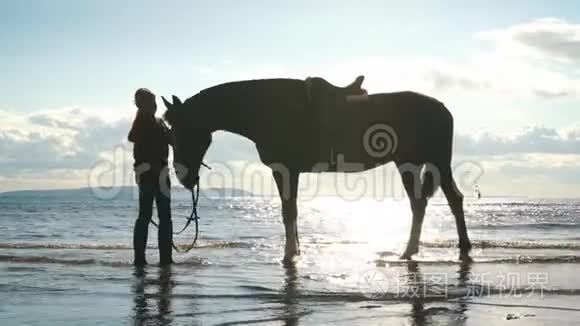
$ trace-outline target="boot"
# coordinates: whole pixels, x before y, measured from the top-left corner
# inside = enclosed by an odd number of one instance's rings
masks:
[[[172,256],[172,237],[173,233],[172,224],[171,220],[161,224],[158,231],[158,243],[160,259],[160,265],[169,265],[173,263]]]
[[[134,255],[134,265],[139,266],[146,265],[147,263],[145,254],[147,241],[148,231],[148,224],[142,219],[137,219],[134,229],[133,241]]]

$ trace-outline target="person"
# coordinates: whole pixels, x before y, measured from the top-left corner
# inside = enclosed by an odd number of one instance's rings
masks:
[[[171,143],[170,138],[170,131],[163,120],[155,117],[157,107],[155,95],[149,90],[145,88],[140,88],[135,93],[134,98],[135,104],[138,109],[127,139],[134,144],[133,150],[135,177],[139,190],[139,214],[135,223],[133,236],[134,258],[134,265],[143,265],[147,264],[145,255],[149,224],[151,220],[153,211],[153,202],[155,201],[157,209],[159,222],[158,237],[158,244],[160,259],[160,265],[168,265],[172,263],[172,227],[170,203],[170,183],[168,169],[168,148]]]

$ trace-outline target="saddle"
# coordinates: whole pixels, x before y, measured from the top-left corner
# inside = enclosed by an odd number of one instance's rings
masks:
[[[345,87],[338,87],[319,77],[309,77],[305,79],[308,107],[309,111],[313,113],[315,122],[314,127],[320,132],[314,133],[313,146],[313,155],[317,163],[328,163],[331,171],[336,164],[340,145],[337,139],[337,130],[341,129],[341,116],[344,114],[345,108],[350,102],[368,100],[368,93],[361,87],[365,77],[361,75],[356,78],[352,83]]]

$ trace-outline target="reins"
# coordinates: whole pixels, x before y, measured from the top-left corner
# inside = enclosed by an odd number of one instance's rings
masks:
[[[180,253],[187,253],[193,248],[197,241],[199,233],[199,220],[200,218],[197,211],[197,204],[198,206],[200,188],[199,183],[199,177],[197,177],[196,181],[190,190],[192,197],[192,210],[190,215],[185,219],[187,220],[185,226],[178,232],[171,232],[175,235],[178,235],[185,231],[194,220],[195,224],[195,234],[192,243],[184,249],[178,249],[180,248],[174,244],[176,243],[172,241],[172,246],[174,250]],[[159,229],[159,225],[151,219],[152,224]],[[202,162],[201,164],[207,168],[211,169],[209,166]]]
[[[176,246],[174,242],[172,242],[172,245],[175,250],[180,253],[187,253],[193,248],[197,241],[199,232],[199,217],[197,212],[197,208],[199,197],[199,177],[196,182],[190,190],[192,195],[192,211],[188,218],[187,216],[187,221],[184,227],[178,232],[174,232],[173,234],[178,235],[185,231],[193,220],[195,223],[195,234],[192,243],[187,247],[183,250]]]

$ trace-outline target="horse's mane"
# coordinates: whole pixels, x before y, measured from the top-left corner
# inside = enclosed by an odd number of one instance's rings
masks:
[[[252,93],[257,94],[269,93],[279,91],[283,89],[288,90],[292,89],[289,85],[295,87],[296,92],[301,92],[304,90],[305,80],[286,78],[272,78],[270,79],[259,79],[236,81],[219,84],[202,90],[185,100],[179,111],[187,110],[187,114],[196,112],[195,107],[203,107],[204,101],[222,101],[226,102]],[[164,119],[170,124],[174,124],[175,116],[172,110],[167,110],[163,115]]]
[[[261,96],[265,94],[272,98],[279,96],[283,96],[287,98],[300,98],[302,95],[307,101],[310,96],[310,91],[312,80],[317,80],[322,82],[325,87],[346,88],[333,85],[321,78],[307,78],[307,80],[287,78],[271,78],[267,79],[259,79],[235,81],[219,84],[202,90],[196,94],[186,99],[181,107],[189,113],[196,112],[194,107],[213,107],[205,104],[222,104],[229,105],[236,101],[243,101],[247,100],[254,101]],[[364,78],[363,76],[359,76],[352,84],[346,87],[353,85],[359,89]],[[164,114],[164,118],[171,124],[174,120],[173,114],[168,111]]]
[[[290,82],[296,83],[296,86],[302,87],[304,84],[304,80],[285,78],[274,78],[270,79],[259,79],[236,81],[219,84],[202,90],[201,91],[185,100],[184,104],[191,104],[197,99],[208,96],[217,96],[226,98],[230,95],[237,94],[251,90],[264,85],[269,85],[273,83]]]

